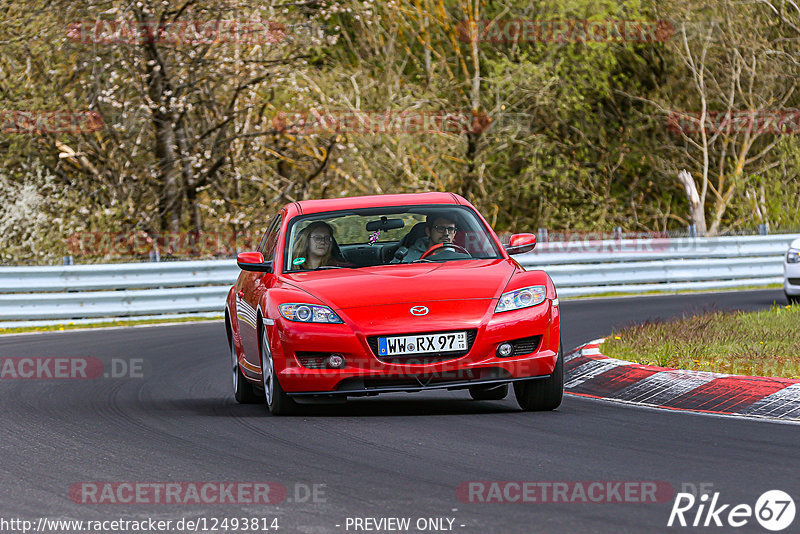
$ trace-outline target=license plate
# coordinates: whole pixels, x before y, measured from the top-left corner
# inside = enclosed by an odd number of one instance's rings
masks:
[[[467,347],[467,337],[466,332],[448,332],[450,333],[423,334],[406,336],[378,337],[379,356],[385,356],[432,353],[458,351],[465,351]]]

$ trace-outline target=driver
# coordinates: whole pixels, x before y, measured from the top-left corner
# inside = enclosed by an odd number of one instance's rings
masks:
[[[415,241],[409,249],[402,261],[405,263],[418,260],[431,246],[442,243],[452,243],[457,231],[457,227],[454,221],[442,215],[428,215],[426,219],[426,228],[425,226],[426,237],[421,237]]]

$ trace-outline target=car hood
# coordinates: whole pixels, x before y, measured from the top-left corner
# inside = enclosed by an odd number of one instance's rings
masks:
[[[445,300],[482,299],[498,298],[512,275],[519,267],[511,259],[494,259],[490,260],[473,260],[432,263],[385,265],[352,269],[330,270],[288,274],[284,276],[286,282],[310,293],[336,309],[345,309],[359,307],[424,301],[428,302]]]

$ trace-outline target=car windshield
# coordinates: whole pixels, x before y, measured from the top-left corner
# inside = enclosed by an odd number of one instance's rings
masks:
[[[303,271],[323,269],[336,269],[420,262],[435,262],[503,258],[485,226],[473,210],[465,206],[427,205],[344,210],[296,217],[289,223],[285,254],[285,271]]]

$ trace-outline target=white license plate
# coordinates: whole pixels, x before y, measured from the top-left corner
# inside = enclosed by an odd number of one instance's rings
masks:
[[[406,336],[384,337],[378,337],[379,356],[385,356],[432,353],[456,351],[465,351],[467,347],[467,337],[466,332],[449,332],[447,333],[423,334]]]

